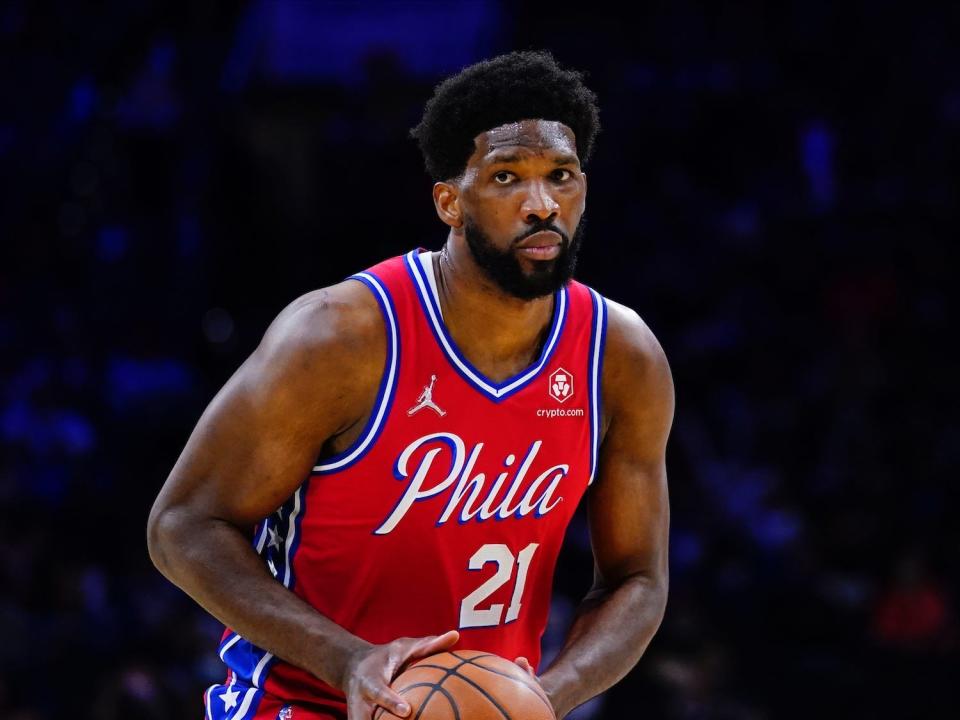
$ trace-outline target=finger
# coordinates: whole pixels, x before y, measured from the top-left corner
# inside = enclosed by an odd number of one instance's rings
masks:
[[[521,656],[515,659],[515,663],[528,673],[533,677],[536,678],[535,672],[533,668],[527,659],[527,658]]]
[[[411,708],[405,699],[400,695],[386,685],[377,687],[371,687],[367,693],[365,693],[366,698],[377,705],[381,706],[393,714],[399,717],[405,717],[410,714]]]

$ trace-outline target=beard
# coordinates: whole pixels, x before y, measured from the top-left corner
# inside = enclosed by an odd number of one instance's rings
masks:
[[[474,259],[486,276],[500,289],[507,294],[523,300],[530,300],[553,294],[567,283],[573,276],[585,226],[585,215],[581,217],[572,238],[550,224],[537,225],[521,236],[514,239],[506,251],[499,251],[489,237],[472,220],[470,216],[466,216],[464,226],[465,239]],[[516,245],[527,237],[543,230],[555,231],[561,238],[560,251],[557,257],[549,260],[529,260],[534,269],[526,272],[515,252]]]

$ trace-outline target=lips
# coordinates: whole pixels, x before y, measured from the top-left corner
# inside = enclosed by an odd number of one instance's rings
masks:
[[[553,231],[548,230],[544,230],[529,236],[516,245],[520,249],[531,248],[544,248],[558,245],[562,242],[559,234]]]
[[[561,254],[561,237],[556,231],[545,230],[536,233],[523,239],[517,246],[517,251],[520,255],[533,260],[544,261],[554,260]]]

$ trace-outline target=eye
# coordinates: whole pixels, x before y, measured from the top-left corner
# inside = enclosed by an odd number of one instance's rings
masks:
[[[494,182],[502,185],[507,184],[509,177],[513,176],[513,173],[506,171],[498,171],[493,177]]]
[[[572,178],[573,174],[569,169],[559,168],[553,172],[554,177],[559,181],[563,182]]]

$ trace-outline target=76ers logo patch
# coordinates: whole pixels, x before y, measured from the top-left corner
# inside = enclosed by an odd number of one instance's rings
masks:
[[[572,374],[562,368],[559,368],[549,376],[549,395],[562,404],[573,395],[574,390]]]

